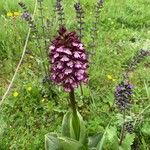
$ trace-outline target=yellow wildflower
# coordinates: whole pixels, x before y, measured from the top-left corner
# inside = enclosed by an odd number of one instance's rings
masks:
[[[13,95],[15,97],[16,97],[20,94],[18,92],[14,92]]]
[[[113,82],[117,81],[115,80],[117,79],[112,79]]]
[[[34,58],[32,55],[28,56],[32,59]]]
[[[7,15],[9,17],[13,17],[13,13],[12,12],[8,12]]]
[[[117,80],[110,75],[107,75],[108,80],[110,80],[114,82]]]
[[[43,102],[46,100],[43,98],[42,101]]]
[[[16,16],[16,17],[21,15],[20,12],[14,12],[13,15]]]
[[[32,87],[30,86],[26,89],[29,91],[33,90],[32,89]]]
[[[110,81],[111,80],[114,78],[110,75],[107,75],[107,77]]]

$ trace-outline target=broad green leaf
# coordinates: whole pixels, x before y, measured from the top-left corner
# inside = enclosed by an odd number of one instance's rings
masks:
[[[63,150],[87,150],[85,146],[78,141],[76,141],[76,140],[65,137],[59,137],[59,140],[63,148]]]
[[[110,126],[112,127],[108,128],[106,135],[109,141],[111,141],[115,140],[114,137],[116,137],[117,133],[117,131],[116,127]]]
[[[119,148],[118,139],[117,132],[117,128],[113,126],[109,127],[111,128],[108,128],[106,135],[106,139],[108,140],[108,146],[109,146],[111,147],[107,147],[110,148],[113,150],[117,150]]]
[[[149,135],[150,137],[150,124],[146,122],[146,124],[145,122],[141,130],[144,135]]]
[[[148,149],[148,146],[145,141],[144,137],[142,137],[141,140],[142,144],[141,148],[145,150]]]
[[[78,111],[77,113],[79,118],[80,124],[80,138],[79,139],[80,143],[85,144],[83,145],[88,145],[88,135],[87,130],[85,124],[85,122],[84,122],[82,117]]]
[[[52,133],[48,133],[50,134],[45,135],[45,149],[48,150],[63,150],[63,147],[59,141],[58,137],[57,139],[57,134]]]
[[[75,129],[74,129],[72,121],[73,115],[71,113],[70,120],[70,124],[69,122],[70,128],[70,138],[75,139],[76,141]]]
[[[69,137],[76,140],[85,145],[87,145],[88,141],[87,131],[85,125],[84,120],[83,122],[82,116],[78,113],[80,112],[77,112],[77,116],[74,116],[71,112],[67,112],[65,116],[64,117],[62,125],[62,135],[66,137]]]
[[[46,135],[45,138],[45,149],[48,150],[87,150],[87,148],[82,144],[78,141],[67,137],[60,136],[54,133],[50,133]]]
[[[115,150],[119,148],[118,139],[117,135],[117,131],[116,127],[110,126],[112,127],[106,128],[106,130],[103,136],[103,137],[99,143],[97,147],[98,150],[107,149]]]
[[[120,150],[131,150],[131,145],[133,144],[135,136],[136,135],[127,133],[124,140],[123,141],[122,145],[120,146]]]
[[[97,147],[98,144],[102,137],[102,134],[98,133],[99,134],[96,134],[92,136],[91,135],[88,139],[88,147],[92,148]]]
[[[76,140],[79,141],[80,135],[80,121],[77,113],[72,113],[71,121],[72,127],[75,137]]]
[[[70,137],[70,122],[71,112],[69,112],[71,111],[67,112],[64,116],[62,123],[62,136]]]

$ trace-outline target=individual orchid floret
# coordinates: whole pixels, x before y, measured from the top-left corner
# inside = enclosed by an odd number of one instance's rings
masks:
[[[67,92],[71,92],[73,89],[78,87],[81,82],[86,83],[87,83],[88,79],[88,76],[86,71],[88,67],[88,58],[84,48],[84,46],[79,39],[76,33],[77,32],[68,32],[65,27],[61,27],[58,33],[60,34],[52,41],[52,43],[49,48],[49,54],[51,65],[51,78],[52,80],[55,84],[63,86],[65,91]]]

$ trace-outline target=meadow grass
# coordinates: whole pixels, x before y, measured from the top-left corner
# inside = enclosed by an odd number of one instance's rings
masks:
[[[96,51],[87,47],[88,52],[95,52],[95,54],[91,56],[89,73],[90,79],[89,86],[84,88],[84,100],[90,102],[87,106],[83,106],[82,101],[79,101],[81,111],[84,115],[85,119],[89,121],[88,128],[91,133],[98,130],[102,132],[113,115],[114,117],[114,121],[118,120],[115,117],[117,112],[113,105],[114,101],[114,88],[122,79],[122,74],[125,66],[130,58],[141,48],[150,49],[150,11],[149,9],[150,1],[146,0],[127,0],[123,1],[119,0],[107,0],[105,4],[100,16],[98,39],[97,38],[98,47]],[[43,149],[44,143],[44,135],[51,131],[60,131],[60,125],[63,115],[66,110],[67,96],[60,88],[52,86],[53,90],[49,92],[49,90],[42,85],[42,80],[44,77],[41,67],[41,59],[34,42],[32,38],[31,38],[28,45],[27,52],[30,53],[25,55],[24,60],[11,90],[4,104],[0,108],[0,122],[2,122],[0,126],[0,150],[15,149],[26,149],[30,150]],[[6,16],[7,12],[21,12],[17,0],[1,0],[0,5],[0,65],[1,69],[0,74],[0,96],[3,95],[11,79],[20,58],[28,28],[27,24],[19,17],[14,18]],[[132,116],[137,114],[150,103],[150,58],[148,58],[142,63],[141,63],[135,71],[130,73],[130,78],[135,87],[133,112]],[[86,23],[84,40],[85,44],[90,42],[90,30],[92,25],[93,11],[93,3],[96,3],[96,0],[81,0],[86,13],[85,20]],[[74,2],[73,0],[64,0],[66,24],[68,29],[73,30],[75,29],[75,12],[72,11]],[[48,19],[52,14],[54,0],[44,0],[45,15]],[[30,11],[33,11],[34,1],[32,0],[26,0],[26,3]],[[51,31],[53,35],[55,35],[57,22]],[[76,94],[77,99],[80,99],[80,90],[76,90]],[[53,98],[59,101],[59,106],[55,106]],[[109,80],[106,76],[111,75],[116,81]],[[35,19],[38,23],[39,12],[37,10]],[[12,94],[17,91],[19,95],[15,98]],[[115,111],[111,112],[110,109],[113,107]],[[146,119],[149,111],[145,115]],[[45,49],[43,49],[43,53],[45,53]]]

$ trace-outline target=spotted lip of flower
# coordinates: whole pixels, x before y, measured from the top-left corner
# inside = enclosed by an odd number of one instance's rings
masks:
[[[122,111],[128,108],[129,108],[129,107],[131,103],[131,98],[133,90],[133,85],[129,84],[129,83],[125,81],[121,83],[116,87],[115,95],[116,103],[117,104],[119,109]]]
[[[69,92],[78,86],[81,82],[86,83],[87,83],[88,79],[88,76],[86,71],[88,67],[88,58],[83,45],[80,41],[78,37],[75,32],[68,32],[66,28],[62,26],[58,32],[58,36],[56,36],[49,48],[49,54],[51,65],[51,78],[54,83],[58,85],[62,85],[63,86],[65,91]]]

